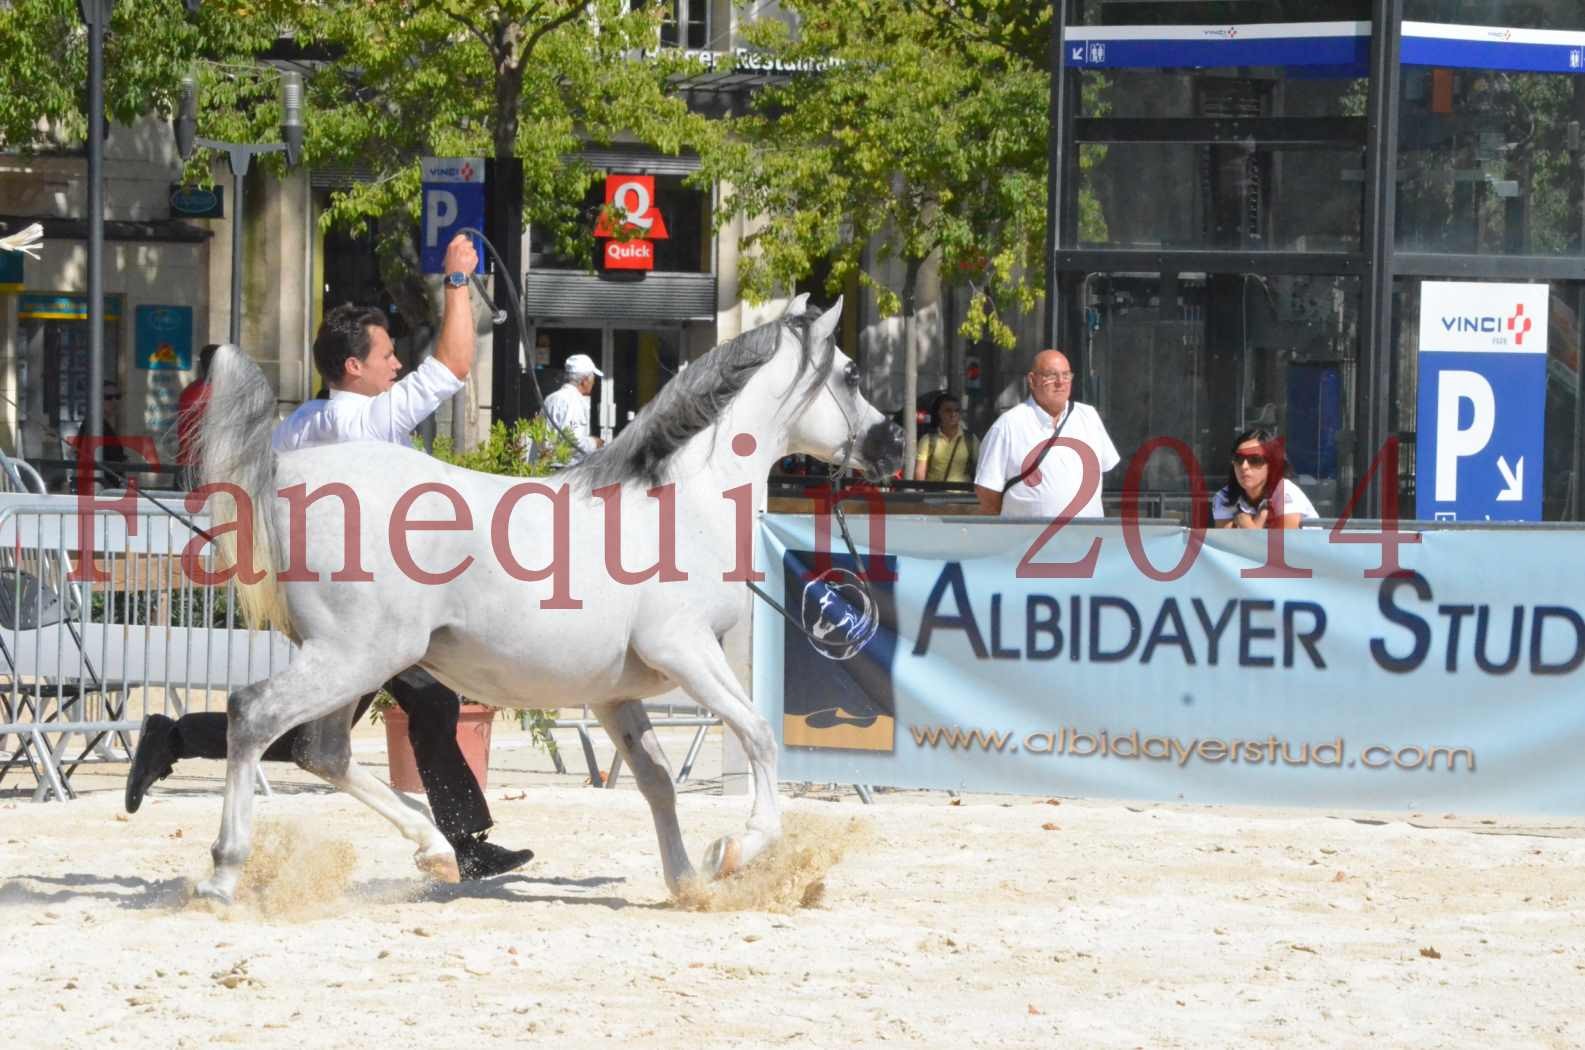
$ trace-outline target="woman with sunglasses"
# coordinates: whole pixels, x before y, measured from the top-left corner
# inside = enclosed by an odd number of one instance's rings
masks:
[[[1274,432],[1261,428],[1254,428],[1243,431],[1234,442],[1227,484],[1215,493],[1212,502],[1212,516],[1217,528],[1297,528],[1302,520],[1319,518],[1312,503],[1296,484],[1285,478],[1281,443]]]

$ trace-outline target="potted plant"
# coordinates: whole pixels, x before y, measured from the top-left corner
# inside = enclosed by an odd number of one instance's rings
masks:
[[[572,447],[541,417],[519,421],[510,432],[502,422],[495,423],[488,438],[473,449],[459,453],[454,451],[448,436],[436,439],[432,453],[439,460],[474,470],[513,476],[530,477],[548,475],[569,459]],[[460,709],[456,740],[481,789],[486,788],[493,719],[498,714],[517,717],[521,727],[530,730],[535,743],[554,755],[557,748],[553,737],[554,715],[542,710],[503,711],[464,700]],[[408,733],[408,718],[388,692],[382,690],[371,705],[371,719],[385,723],[390,785],[406,793],[423,791]]]

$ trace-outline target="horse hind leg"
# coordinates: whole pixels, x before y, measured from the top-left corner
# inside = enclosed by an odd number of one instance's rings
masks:
[[[668,764],[650,720],[641,701],[625,701],[614,704],[595,706],[594,713],[631,770],[634,778],[651,809],[662,859],[664,876],[669,890],[675,894],[682,882],[694,873],[683,842],[676,811],[676,792]]]
[[[641,659],[682,686],[699,705],[717,714],[738,737],[750,764],[754,791],[749,819],[744,834],[724,837],[711,844],[704,857],[704,869],[712,878],[723,878],[745,866],[781,837],[782,828],[777,786],[775,737],[767,721],[754,708],[732,670],[716,636],[706,629],[679,630],[673,622],[649,635],[635,635],[633,646]]]
[[[211,850],[214,864],[213,872],[197,886],[198,896],[228,902],[232,899],[251,848],[255,782],[254,769],[267,747],[293,726],[317,720],[347,705],[347,698],[363,695],[383,682],[380,670],[353,668],[334,644],[314,639],[305,642],[295,659],[286,669],[268,679],[232,692],[227,703],[227,770],[220,832]]]
[[[396,826],[402,834],[416,845],[415,860],[417,867],[439,881],[454,883],[460,881],[460,872],[453,848],[435,824],[427,809],[386,785],[352,759],[350,743],[351,725],[358,705],[350,703],[342,709],[303,727],[295,743],[293,757],[298,765],[359,800]]]

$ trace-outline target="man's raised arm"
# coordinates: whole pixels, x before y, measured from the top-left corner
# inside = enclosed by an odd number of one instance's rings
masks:
[[[433,357],[460,379],[466,378],[473,364],[476,343],[475,326],[467,281],[455,287],[449,281],[445,284],[442,326]],[[444,267],[447,274],[458,272],[471,276],[478,263],[477,253],[469,236],[458,234],[448,244],[444,258]]]

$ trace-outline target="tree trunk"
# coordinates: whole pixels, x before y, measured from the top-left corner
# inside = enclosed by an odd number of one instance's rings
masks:
[[[906,263],[902,297],[904,328],[903,342],[904,392],[903,423],[905,438],[905,449],[903,475],[905,479],[912,477],[918,438],[917,412],[919,355],[915,339],[917,324],[917,288],[923,260],[909,258]]]

